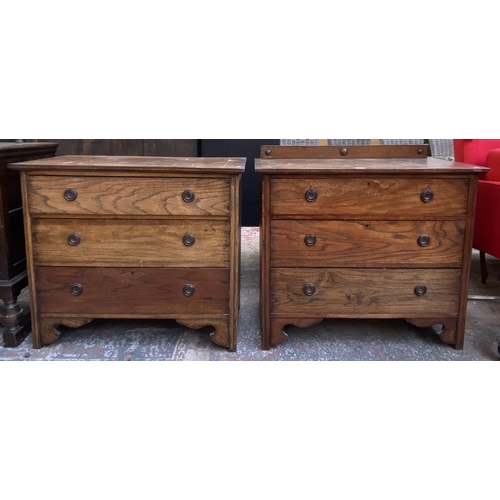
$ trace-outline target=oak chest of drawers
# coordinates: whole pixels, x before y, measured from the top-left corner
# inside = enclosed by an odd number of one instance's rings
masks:
[[[23,223],[23,213],[19,172],[8,169],[7,165],[12,162],[19,162],[55,156],[58,145],[54,143],[30,143],[6,142],[0,144],[0,298],[3,302],[0,308],[0,325],[3,325],[3,345],[7,347],[17,347],[30,331],[30,324],[28,311],[23,311],[17,300],[21,292],[28,284]]]
[[[418,326],[443,325],[441,339],[459,350],[463,347],[473,226],[478,174],[487,170],[480,167],[430,158],[406,159],[377,159],[289,160],[256,160],[256,171],[262,173],[261,291],[262,348],[266,350],[283,342],[287,336],[283,329],[287,324],[306,328],[326,318],[403,318]]]
[[[96,318],[169,318],[194,329],[213,325],[212,341],[232,351],[236,350],[237,323],[239,306],[240,204],[240,183],[245,164],[245,158],[193,158],[82,156],[63,156],[58,158],[14,164],[9,167],[20,170],[24,207],[33,330],[33,344],[36,349],[57,339],[56,324],[78,327]]]

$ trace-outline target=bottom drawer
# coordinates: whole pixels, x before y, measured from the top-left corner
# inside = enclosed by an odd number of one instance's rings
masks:
[[[227,314],[229,310],[229,268],[212,268],[190,269],[174,268],[161,269],[155,268],[84,268],[62,267],[35,267],[35,274],[38,312],[42,314],[104,314],[115,315],[140,314],[179,314],[183,313],[204,314]]]
[[[457,316],[458,312],[461,275],[461,269],[364,269],[310,268],[271,268],[271,312],[277,314],[342,317],[410,317]]]

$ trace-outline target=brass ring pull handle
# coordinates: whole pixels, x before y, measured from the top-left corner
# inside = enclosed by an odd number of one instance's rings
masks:
[[[182,241],[185,246],[193,246],[196,240],[194,235],[189,233],[187,233],[182,237]]]
[[[195,293],[195,289],[194,285],[190,284],[186,284],[182,289],[182,293],[187,297],[191,297]]]
[[[77,198],[78,194],[76,190],[72,188],[67,188],[69,189],[65,189],[64,194],[64,198],[68,201],[75,201]]]
[[[83,288],[81,284],[77,283],[70,285],[70,291],[72,295],[76,296],[80,296],[83,292]]]
[[[306,296],[311,296],[315,294],[316,290],[315,285],[311,283],[304,284],[303,291]]]
[[[429,235],[425,234],[421,234],[417,239],[417,242],[419,246],[424,247],[428,246],[430,242],[430,238]]]
[[[311,202],[312,202],[316,201],[317,197],[317,192],[314,190],[310,189],[305,192],[305,197],[306,201]]]
[[[415,286],[414,291],[415,295],[419,296],[424,296],[427,292],[427,288],[425,285],[421,284]]]
[[[313,246],[316,244],[317,240],[316,236],[313,234],[308,234],[304,237],[304,241],[307,246]]]
[[[182,194],[182,200],[187,203],[190,203],[194,201],[195,197],[195,195],[193,191],[191,190],[184,190]]]
[[[425,203],[429,203],[433,201],[434,195],[433,191],[429,189],[425,189],[423,190],[422,190],[420,198]]]
[[[72,246],[76,246],[80,244],[81,242],[81,238],[79,234],[75,233],[71,233],[68,237],[67,239],[68,243]]]

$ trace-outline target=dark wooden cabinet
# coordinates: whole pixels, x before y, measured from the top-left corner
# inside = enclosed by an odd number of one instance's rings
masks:
[[[56,142],[59,146],[57,152],[57,156],[70,155],[103,155],[126,156],[176,156],[194,157],[199,156],[199,140],[195,139],[59,139],[43,140],[37,139],[36,142]]]
[[[5,347],[15,347],[21,342],[29,331],[29,316],[23,312],[17,301],[19,294],[28,284],[26,263],[24,230],[23,225],[23,214],[19,172],[6,168],[9,163],[52,157],[55,155],[57,147],[56,143],[32,143],[0,142],[0,298],[3,302],[0,311],[0,322],[3,326],[3,342]]]

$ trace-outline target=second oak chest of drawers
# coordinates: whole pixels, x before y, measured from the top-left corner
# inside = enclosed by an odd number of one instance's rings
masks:
[[[245,164],[245,158],[200,158],[64,156],[55,158],[14,164],[9,167],[21,170],[33,330],[33,344],[36,349],[57,339],[56,324],[78,327],[96,318],[171,318],[191,328],[214,326],[212,341],[232,351],[236,350],[236,338],[239,303],[240,205],[240,183]]]
[[[306,328],[326,318],[403,318],[418,326],[443,325],[441,339],[459,349],[463,347],[473,226],[478,174],[488,169],[436,159],[389,159],[282,160],[256,160],[256,171],[262,173],[261,291],[262,348],[266,350],[283,342],[287,336],[283,329],[287,324]]]

